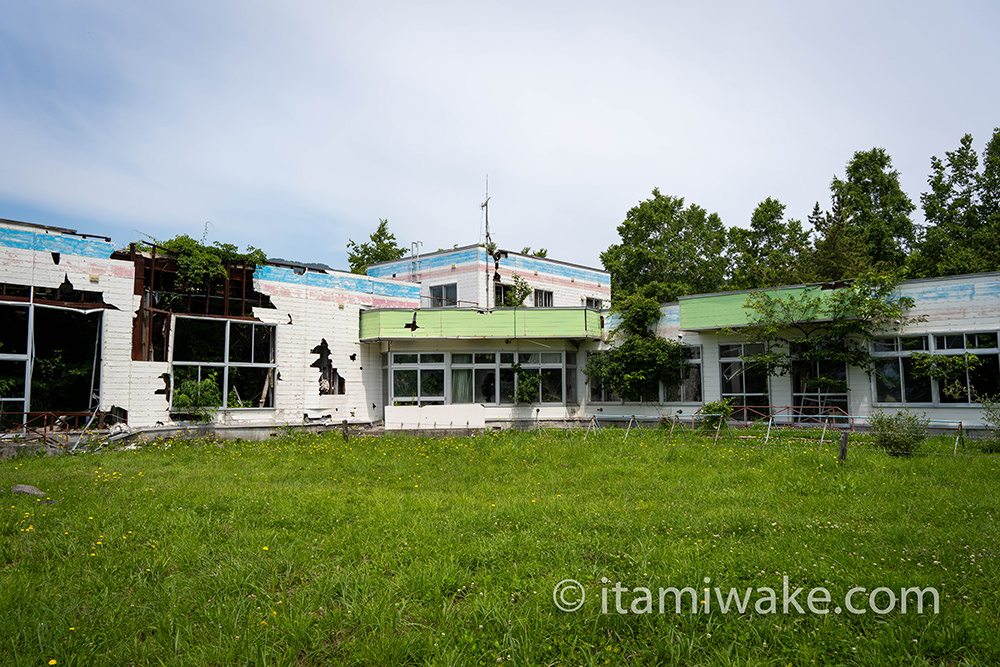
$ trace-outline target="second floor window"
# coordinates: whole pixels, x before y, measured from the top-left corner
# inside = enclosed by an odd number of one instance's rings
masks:
[[[553,307],[553,293],[550,291],[536,289],[534,292],[534,306],[537,307],[549,308]]]
[[[430,307],[453,307],[457,306],[457,283],[434,286],[430,287]]]

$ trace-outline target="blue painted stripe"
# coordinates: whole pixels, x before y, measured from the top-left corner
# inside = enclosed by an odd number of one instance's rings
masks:
[[[994,281],[977,282],[973,281],[958,284],[949,281],[939,285],[904,286],[903,293],[914,298],[918,306],[923,302],[956,301],[970,301],[976,298],[995,298],[1000,297],[1000,282]]]
[[[418,271],[425,271],[437,268],[449,267],[453,264],[461,264],[479,261],[486,262],[485,248],[472,248],[462,251],[457,251],[453,253],[438,254],[420,257],[418,261]],[[410,273],[411,260],[407,258],[398,261],[369,267],[368,275],[378,277],[389,276],[402,273]]]
[[[114,244],[100,239],[86,238],[57,234],[40,233],[23,230],[6,228],[0,228],[0,246],[16,248],[41,252],[57,252],[63,254],[108,259],[114,250]]]
[[[550,275],[565,278],[597,283],[604,285],[610,285],[610,276],[606,273],[579,267],[569,266],[539,258],[512,255],[500,261],[501,268],[516,271],[525,271],[532,272],[537,270],[541,274]]]
[[[397,298],[419,300],[420,296],[420,286],[416,284],[384,280],[348,273],[321,273],[313,271],[297,274],[290,268],[265,265],[256,268],[255,274],[259,279],[329,289]]]
[[[500,267],[509,271],[532,272],[537,271],[541,274],[609,285],[610,281],[609,273],[580,267],[571,266],[544,259],[511,254],[500,262]],[[448,253],[430,255],[419,258],[417,272],[449,267],[453,264],[463,264],[488,261],[485,248],[479,247]],[[368,269],[369,275],[378,277],[410,272],[411,260],[407,258],[394,262],[373,266]]]
[[[680,312],[679,305],[675,304],[668,305],[670,306],[661,307],[661,316],[659,322],[661,323],[680,324]]]

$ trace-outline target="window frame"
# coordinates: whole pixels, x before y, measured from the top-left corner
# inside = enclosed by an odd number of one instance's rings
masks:
[[[933,356],[963,356],[968,353],[994,360],[996,367],[995,374],[998,379],[996,391],[1000,393],[1000,330],[976,330],[971,331],[951,331],[879,336],[872,341],[870,351],[875,361],[871,379],[872,405],[878,406],[965,407],[981,407],[982,403],[973,401],[974,384],[973,369],[966,369],[965,377],[966,401],[946,400],[939,380],[927,375],[929,386],[929,401],[907,401],[907,366],[905,362],[915,351]],[[896,359],[896,368],[899,379],[899,392],[901,400],[897,401],[880,400],[880,381],[882,377],[878,367],[880,363],[887,365]],[[970,346],[970,337],[991,336],[996,344],[992,347],[982,347],[977,342]],[[918,339],[925,341],[920,347],[903,342]],[[954,346],[956,336],[961,338],[961,346]]]
[[[534,289],[533,294],[533,299],[534,307],[539,308],[550,308],[554,307],[554,301],[553,292],[550,290],[538,289]]]
[[[453,282],[439,285],[430,286],[429,291],[430,307],[435,308],[452,308],[458,306],[458,299],[457,282]],[[438,292],[437,296],[434,291]]]
[[[222,396],[222,404],[214,409],[230,411],[263,410],[275,410],[277,405],[277,351],[278,329],[277,325],[251,320],[180,315],[174,314],[170,335],[170,393],[169,412],[179,412],[183,408],[175,408],[173,404],[177,372],[177,368],[197,368],[197,380],[202,380],[202,369],[209,368],[220,369],[220,392]],[[223,357],[221,361],[180,360],[174,359],[177,348],[177,325],[182,320],[194,320],[224,323],[223,344]],[[229,406],[230,380],[230,371],[241,369],[265,369],[272,374],[268,396],[268,405],[260,406]],[[251,344],[250,361],[230,361],[232,325],[251,325],[250,344]],[[260,362],[254,361],[257,357],[256,351],[257,339],[256,331],[258,327],[270,329],[269,362]]]

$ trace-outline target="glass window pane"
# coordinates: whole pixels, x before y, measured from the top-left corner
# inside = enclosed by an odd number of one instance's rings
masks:
[[[562,393],[562,369],[544,368],[541,371],[541,398],[542,402],[562,402],[563,398]]]
[[[518,355],[520,364],[537,364],[539,361],[539,353],[521,353]]]
[[[743,389],[742,364],[739,362],[724,362],[720,364],[722,373],[721,382],[723,395],[742,393]]]
[[[688,360],[701,359],[701,348],[698,346],[688,346],[683,349],[683,358]]]
[[[425,353],[420,355],[420,362],[425,364],[436,363],[443,363],[444,359],[444,353]]]
[[[393,396],[394,400],[402,398],[412,398],[417,396],[417,369],[395,369],[393,372]]]
[[[562,364],[562,353],[541,353],[541,363],[548,364]]]
[[[763,369],[756,369],[748,370],[744,369],[745,392],[749,393],[765,395],[767,392],[767,375]]]
[[[452,403],[459,404],[473,403],[473,384],[472,369],[452,369]]]
[[[897,351],[897,339],[893,337],[891,338],[874,339],[873,344],[873,352],[877,353],[882,352],[893,352]]]
[[[897,403],[902,402],[901,382],[898,358],[894,358],[875,362],[876,390],[876,402],[883,403]]]
[[[242,322],[230,322],[229,347],[229,361],[234,362],[251,363],[253,358],[253,324]]]
[[[900,343],[903,350],[927,350],[927,336],[908,336],[900,338]],[[958,340],[961,341],[962,336],[958,335]],[[958,347],[962,347],[960,342]],[[948,338],[952,338],[950,335]]]
[[[501,353],[500,357],[501,359],[501,363],[506,364],[510,364],[514,363],[514,353]]]
[[[683,394],[683,386],[679,384],[677,385],[664,386],[664,402],[670,403],[681,402]]]
[[[491,364],[495,363],[495,353],[476,353],[474,358],[475,364]]]
[[[996,333],[979,333],[977,334],[969,334],[967,337],[967,342],[969,349],[997,348],[998,345]]]
[[[719,354],[720,358],[732,358],[741,356],[742,350],[742,346],[739,344],[719,344]]]
[[[978,398],[985,396],[996,398],[1000,393],[1000,357],[996,355],[980,355],[982,360],[981,364],[975,368],[970,370],[972,397],[974,402],[978,402]]]
[[[413,364],[417,363],[417,354],[407,353],[393,353],[393,364]]]
[[[474,385],[475,397],[475,402],[480,403],[496,403],[496,372],[492,369],[487,369],[477,368],[475,371],[475,381]]]
[[[173,360],[178,361],[224,362],[226,320],[207,320],[187,318],[176,318],[175,328]]]
[[[228,374],[227,401],[226,406],[231,409],[238,408],[268,408],[273,407],[273,377],[274,369],[270,368],[242,367],[230,367]]]
[[[935,337],[935,342],[937,350],[956,349],[963,349],[964,345],[963,334],[958,334],[956,335],[939,335]]]
[[[274,352],[276,326],[268,325],[254,324],[254,341],[253,362],[262,364],[273,363],[275,359]]]
[[[905,357],[901,359],[904,377],[905,402],[910,403],[918,403],[931,402],[932,398],[930,377],[926,375],[921,375],[917,374],[914,368],[912,358]]]
[[[565,355],[566,360],[565,362],[567,366],[575,366],[577,362],[577,357],[576,353],[572,352],[566,352]]]
[[[689,364],[683,369],[684,376],[682,384],[682,395],[681,400],[688,402],[702,402],[701,383],[701,365],[697,364]]]
[[[570,368],[566,370],[565,377],[565,391],[566,403],[574,405],[577,404],[577,389],[578,375],[575,368]]]
[[[507,369],[500,369],[499,396],[500,402],[504,404],[510,404],[514,403],[515,375],[514,371]]]
[[[472,363],[472,354],[468,353],[452,353],[451,360],[453,364],[467,364]]]
[[[444,397],[444,369],[421,369],[420,373],[421,391],[421,399],[428,397]]]

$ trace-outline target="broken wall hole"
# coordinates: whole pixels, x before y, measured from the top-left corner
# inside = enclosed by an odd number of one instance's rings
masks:
[[[345,383],[344,379],[332,365],[330,350],[327,341],[321,338],[321,343],[309,352],[315,354],[319,357],[309,366],[319,369],[320,374],[319,383],[319,395],[341,395],[345,393]]]

